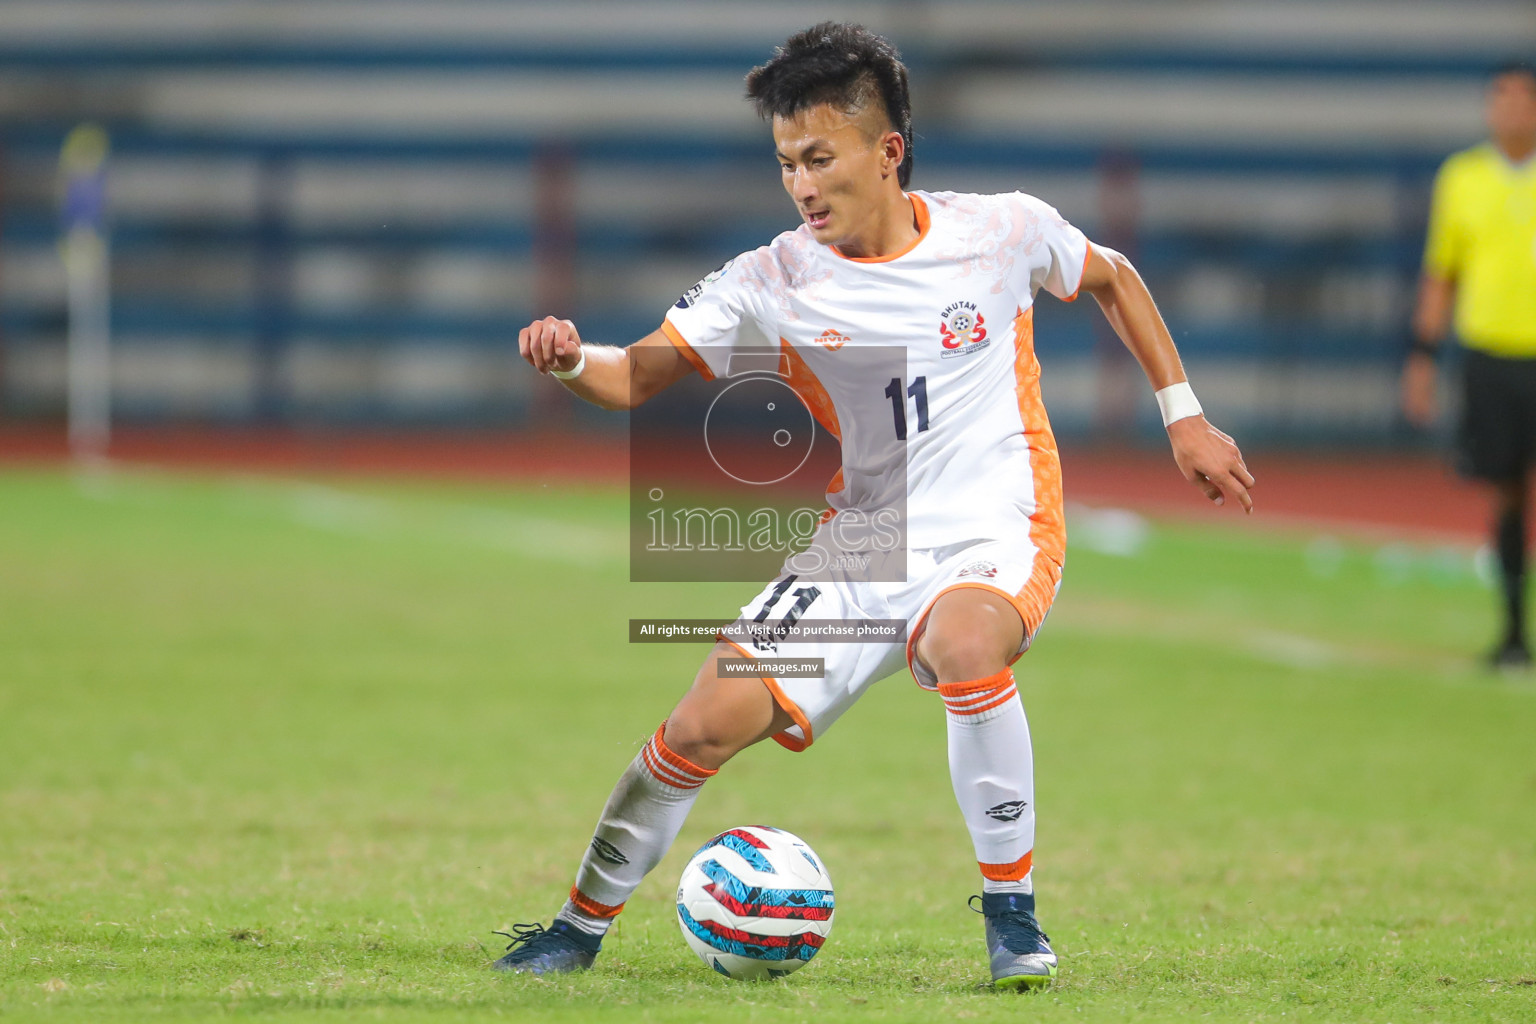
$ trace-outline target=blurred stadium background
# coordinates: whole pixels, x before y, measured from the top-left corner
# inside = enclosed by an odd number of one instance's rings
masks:
[[[310,433],[427,427],[506,431],[574,424],[622,433],[622,419],[579,407],[517,362],[515,329],[546,311],[577,318],[587,338],[624,345],[654,328],[676,295],[719,262],[797,223],[771,165],[767,135],[741,98],[741,77],[791,31],[825,17],[855,18],[896,39],[914,71],[918,188],[1031,191],[1137,262],[1159,298],[1212,417],[1253,446],[1415,446],[1395,411],[1397,367],[1421,248],[1429,180],[1445,154],[1482,138],[1481,97],[1488,68],[1507,54],[1536,51],[1536,8],[1500,0],[1141,2],[594,3],[102,0],[0,2],[0,421],[12,446],[59,430],[65,408],[66,287],[59,251],[59,150],[68,130],[88,120],[108,130],[113,419],[127,429],[245,427]],[[1160,431],[1144,383],[1091,309],[1044,303],[1038,331],[1049,405],[1064,440],[1153,438]]]
[[[1433,171],[1447,153],[1480,140],[1486,72],[1509,54],[1536,54],[1536,6],[1528,0],[1132,0],[838,3],[314,0],[0,0],[0,1017],[103,1020],[343,1011],[393,1019],[704,1020],[1130,1020],[1529,1022],[1536,960],[1536,704],[1530,675],[1492,679],[1476,663],[1495,622],[1473,548],[1485,535],[1482,496],[1447,479],[1437,441],[1401,426],[1395,396]],[[516,329],[546,311],[576,317],[588,339],[624,345],[655,328],[676,296],[725,259],[797,223],[741,81],[788,33],[828,17],[859,19],[898,42],[915,75],[918,188],[1032,191],[1138,263],[1159,298],[1211,418],[1241,440],[1260,479],[1254,518],[1210,507],[1173,472],[1148,388],[1090,303],[1038,307],[1045,396],[1062,439],[1072,547],[1063,597],[1027,663],[1050,928],[1069,970],[1027,1009],[983,994],[969,840],[953,808],[934,698],[894,676],[803,757],[761,744],[706,789],[676,849],[637,893],[598,972],[558,984],[486,983],[494,936],[559,906],[603,795],[698,665],[699,646],[626,644],[628,617],[730,615],[755,585],[635,583],[625,532],[626,417],[584,407],[517,359]],[[670,885],[699,841],[740,821],[773,821],[804,835],[836,869],[840,922],[832,946],[790,986],[732,989],[679,943]],[[106,131],[113,435],[108,469],[66,462],[68,290],[61,250],[61,147],[90,122]],[[88,187],[69,211],[90,220]]]

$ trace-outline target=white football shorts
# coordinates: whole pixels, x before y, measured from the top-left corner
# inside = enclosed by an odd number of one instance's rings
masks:
[[[784,572],[741,609],[740,616],[722,639],[740,655],[762,662],[823,660],[825,673],[819,677],[758,675],[796,724],[773,738],[790,750],[803,750],[826,731],[874,683],[908,667],[921,687],[936,690],[937,678],[913,653],[930,609],[942,594],[972,586],[998,593],[1015,607],[1025,625],[1023,640],[1015,659],[1031,646],[1060,587],[1061,567],[1042,553],[1025,536],[1016,541],[975,540],[938,548],[907,551],[906,582],[878,582],[800,578],[787,563]],[[792,623],[840,621],[854,627],[880,619],[905,622],[905,637],[860,639],[855,642],[814,639],[752,641],[748,635],[786,620]]]

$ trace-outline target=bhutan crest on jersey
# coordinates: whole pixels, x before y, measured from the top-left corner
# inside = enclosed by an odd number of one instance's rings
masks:
[[[974,303],[962,300],[951,304],[941,313],[940,338],[942,347],[941,356],[946,358],[968,354],[988,347],[990,341],[984,318]]]

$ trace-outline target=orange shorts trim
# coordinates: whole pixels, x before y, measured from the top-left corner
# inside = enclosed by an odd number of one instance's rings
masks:
[[[805,737],[803,741],[783,732],[775,734],[772,738],[782,746],[794,752],[800,752],[808,748],[813,741],[813,731],[809,720],[796,703],[787,697],[775,678],[766,675],[758,676],[767,687],[777,705],[789,715],[796,725],[800,727]],[[754,657],[745,648],[720,634],[717,639],[733,648],[744,657]]]
[[[971,588],[986,590],[999,596],[1010,603],[1019,615],[1024,628],[1025,649],[1031,641],[1044,621],[1051,602],[1047,599],[1042,606],[1039,595],[1033,592],[1029,582],[1021,594],[1015,595],[989,584],[973,581],[962,581],[947,586],[928,602],[918,617],[906,645],[906,661],[915,681],[925,689],[935,689],[923,684],[913,669],[917,643],[925,632],[927,619],[938,600],[950,593],[960,589]],[[1009,662],[1010,667],[1023,654],[1021,649]],[[1042,553],[1037,552],[1036,559],[1045,557]],[[1059,580],[1060,570],[1056,569],[1055,576]],[[1054,598],[1054,588],[1050,594]]]
[[[1017,861],[1010,864],[990,864],[978,862],[979,867],[984,878],[994,881],[1021,881],[1032,869],[1032,850]]]
[[[587,897],[574,886],[570,890],[569,899],[584,914],[593,917],[608,919],[616,917],[623,909],[624,903],[614,906],[605,905]]]

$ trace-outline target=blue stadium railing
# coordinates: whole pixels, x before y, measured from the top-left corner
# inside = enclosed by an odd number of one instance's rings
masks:
[[[505,346],[525,313],[509,316],[373,308],[334,312],[266,308],[254,301],[227,305],[123,295],[113,305],[113,329],[125,335],[221,337],[238,344],[261,335],[357,342]],[[362,229],[121,217],[113,225],[114,250],[121,259],[161,249],[247,252],[260,245],[280,260],[317,246],[345,247],[364,252],[435,250],[527,255],[534,239],[530,222],[508,219]],[[496,136],[444,139],[290,133],[167,131],[131,124],[111,124],[114,152],[124,155],[249,157],[271,163],[320,158],[396,164],[527,166],[549,141]],[[1234,267],[1267,277],[1303,273],[1317,278],[1331,268],[1369,268],[1411,278],[1418,261],[1421,225],[1406,223],[1387,233],[1290,240],[1233,231],[1139,232],[1136,242],[1137,263],[1154,282],[1195,264]],[[1114,147],[1113,159],[1131,161],[1141,172],[1356,178],[1386,187],[1424,191],[1442,153],[1188,145]],[[1177,331],[1181,346],[1192,355],[1334,363],[1383,363],[1397,355],[1398,331],[1365,332],[1294,318]],[[1018,171],[1022,182],[1032,173],[1100,175],[1110,154],[1104,147],[1044,140],[975,139],[932,133],[918,137],[919,178],[943,182],[945,167]],[[761,175],[766,157],[762,141],[638,133],[558,140],[574,165],[718,167],[722,172]],[[786,219],[702,225],[691,234],[609,224],[583,226],[576,239],[579,262],[616,264],[659,248],[687,252],[704,270],[790,226]],[[0,126],[0,144],[9,158],[54,159],[68,125],[36,123]],[[51,209],[0,206],[0,243],[42,244],[53,240],[57,226]],[[1052,330],[1041,332],[1041,355],[1091,352],[1097,330],[1081,312],[1047,313]],[[0,330],[9,341],[59,333],[59,310],[10,304],[0,308]],[[662,310],[604,311],[586,319],[596,337],[625,341],[653,330]],[[399,418],[399,412],[365,400],[330,412],[340,419]],[[440,416],[476,421],[517,417],[517,411],[470,405]],[[262,406],[281,418],[292,411],[279,399]]]
[[[278,69],[307,68],[349,70],[539,70],[651,72],[718,70],[740,73],[766,60],[773,44],[631,42],[623,44],[537,42],[524,46],[501,41],[428,44],[418,42],[312,43],[294,40],[77,42],[15,44],[0,38],[0,67],[41,71],[93,72],[156,69]],[[1207,45],[1116,44],[1041,47],[990,44],[986,39],[969,39],[963,47],[942,44],[904,45],[903,57],[915,73],[984,68],[1024,71],[1044,69],[1190,74],[1247,74],[1312,78],[1321,76],[1462,79],[1481,79],[1505,59],[1522,55],[1521,42],[1469,44],[1416,51],[1249,48],[1228,43]]]

